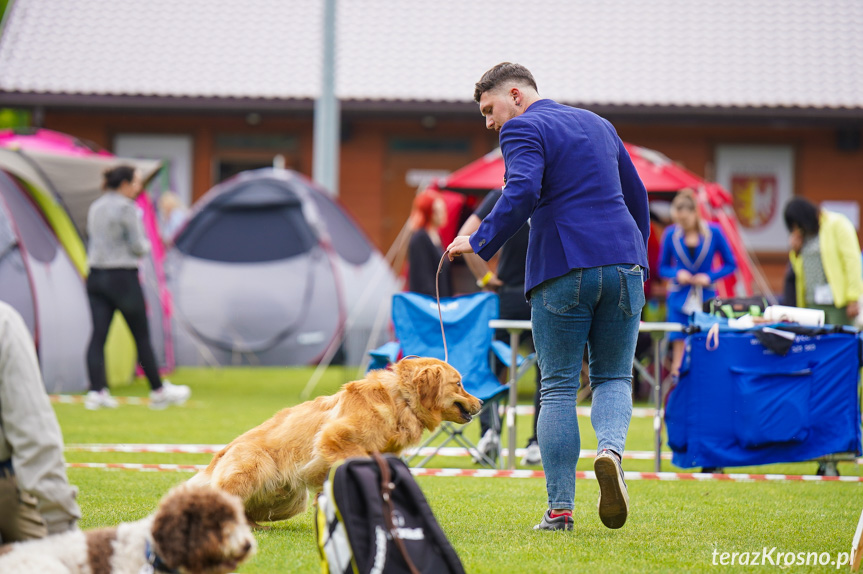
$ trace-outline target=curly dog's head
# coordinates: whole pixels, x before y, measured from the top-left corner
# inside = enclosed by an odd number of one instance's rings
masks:
[[[240,498],[210,487],[181,484],[170,491],[161,501],[154,518],[152,532],[156,552],[166,566],[188,574],[221,574],[234,571],[240,562],[251,556],[256,551],[256,542],[248,525]]]

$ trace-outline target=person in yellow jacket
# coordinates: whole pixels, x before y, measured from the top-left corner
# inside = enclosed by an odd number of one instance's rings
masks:
[[[825,310],[826,324],[841,325],[851,325],[859,312],[858,301],[863,293],[863,265],[861,261],[861,251],[856,230],[850,220],[841,214],[821,209],[803,198],[794,198],[785,206],[784,215],[785,223],[790,233],[789,244],[791,249],[789,256],[795,275],[797,306]]]

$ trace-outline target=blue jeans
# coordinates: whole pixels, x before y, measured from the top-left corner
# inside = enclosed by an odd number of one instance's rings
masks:
[[[584,345],[588,346],[592,399],[591,421],[598,439],[598,450],[608,449],[622,455],[632,411],[631,381],[632,369],[641,311],[645,302],[641,267],[633,265],[610,265],[602,267],[575,269],[563,276],[546,281],[531,291],[533,337],[542,374],[540,415],[538,423],[538,440],[546,476],[549,509],[572,509],[574,505],[576,468],[581,448],[576,408],[576,402]]]

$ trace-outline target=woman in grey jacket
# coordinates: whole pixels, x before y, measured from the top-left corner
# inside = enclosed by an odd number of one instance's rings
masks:
[[[171,404],[182,404],[190,397],[190,389],[186,386],[173,384],[161,380],[150,339],[145,302],[138,276],[139,258],[149,252],[150,246],[144,231],[142,218],[135,200],[143,189],[140,173],[130,166],[119,166],[105,172],[104,194],[91,205],[88,214],[87,227],[89,239],[88,252],[89,273],[87,287],[93,323],[93,331],[87,354],[90,389],[85,398],[85,408],[93,410],[103,407],[116,408],[117,402],[108,391],[105,369],[104,348],[112,318],[116,310],[120,311],[128,324],[136,344],[139,361],[151,387],[150,406],[156,409],[164,408]]]

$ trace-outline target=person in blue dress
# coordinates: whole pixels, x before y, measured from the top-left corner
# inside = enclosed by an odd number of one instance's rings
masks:
[[[696,197],[692,190],[684,189],[677,194],[671,204],[671,214],[674,224],[666,229],[662,238],[658,271],[661,278],[667,279],[667,321],[687,324],[689,315],[702,308],[704,302],[715,296],[715,285],[718,280],[734,272],[737,266],[735,258],[726,238],[720,227],[713,223],[706,222],[700,217]],[[672,375],[678,376],[684,350],[684,333],[668,333],[672,346]],[[721,260],[721,266],[714,265],[717,253]]]

